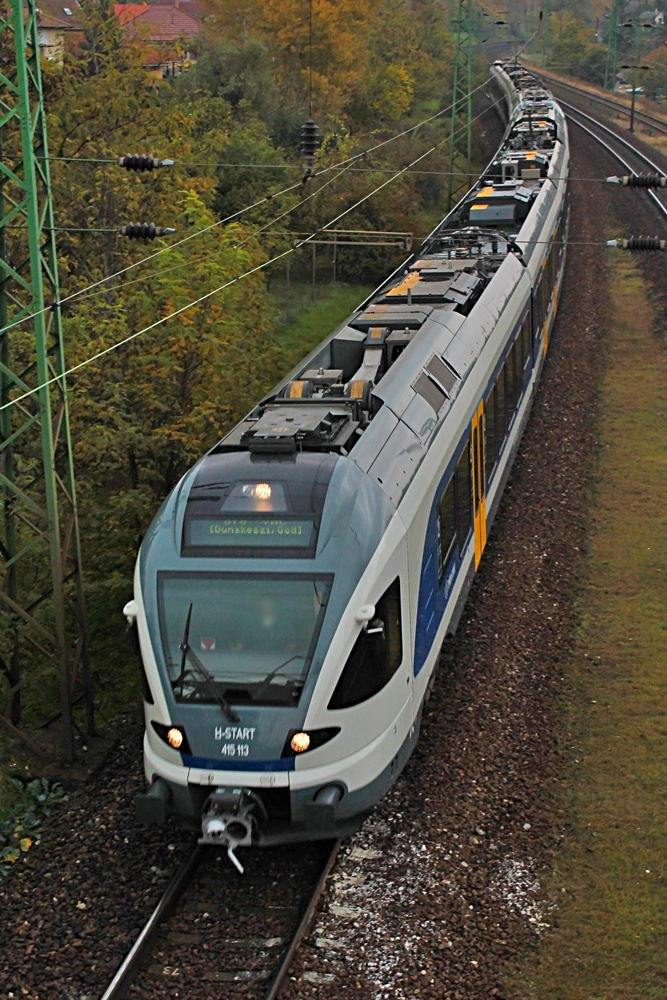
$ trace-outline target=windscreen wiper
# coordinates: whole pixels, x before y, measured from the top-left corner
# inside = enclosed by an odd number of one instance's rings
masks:
[[[181,652],[181,660],[179,676],[175,682],[174,687],[179,684],[181,697],[183,696],[183,688],[186,670],[187,656],[189,636],[193,606],[191,601],[186,619],[182,643],[178,645]]]
[[[258,690],[255,693],[254,700],[258,697],[262,697],[266,690],[270,688],[272,679],[277,676],[279,676],[283,668],[296,659],[304,660],[306,658],[298,654],[294,654],[288,659],[281,663],[260,682]],[[302,679],[300,678],[291,677],[290,679],[296,682],[300,681]]]
[[[186,671],[186,664],[188,659],[199,676],[204,690],[216,701],[229,721],[235,723],[240,721],[239,717],[225,698],[218,690],[215,679],[201,662],[189,645],[189,636],[193,606],[191,602],[188,612],[182,642],[178,645],[181,652],[181,666],[179,676],[174,686],[180,684],[181,698],[183,694],[183,687]]]

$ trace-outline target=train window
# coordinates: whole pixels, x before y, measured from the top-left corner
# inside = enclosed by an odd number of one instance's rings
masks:
[[[456,475],[453,475],[438,503],[436,523],[437,527],[438,575],[439,582],[442,582],[443,577],[457,538],[456,495]]]
[[[547,316],[549,297],[549,274],[548,259],[545,259],[539,282],[535,289],[534,296],[534,324],[535,336],[539,336],[542,330],[543,324]]]
[[[498,452],[500,452],[501,446],[506,434],[507,426],[506,399],[505,374],[505,368],[504,365],[499,374],[496,385],[497,399],[497,428]]]
[[[541,311],[542,321],[546,320],[548,314],[548,310],[550,293],[550,278],[549,261],[547,257],[543,271],[541,283]]]
[[[474,466],[474,512],[476,518],[480,502],[482,494],[481,471],[479,453],[479,435],[478,424],[474,425],[472,437],[472,443],[473,453],[475,457]]]
[[[506,403],[508,415],[508,426],[511,421],[516,406],[517,396],[517,385],[518,381],[516,367],[516,341],[511,350],[507,360],[507,398]]]
[[[522,355],[523,363],[523,367],[531,354],[531,348],[532,344],[531,337],[531,330],[530,311],[528,311],[523,321],[521,329]]]
[[[515,343],[514,352],[515,356],[516,392],[517,404],[523,392],[523,379],[525,359],[523,353],[523,347],[520,334]]]
[[[487,484],[497,459],[498,449],[496,438],[497,423],[496,416],[496,387],[494,386],[486,402],[485,409],[485,427],[486,454]]]
[[[565,242],[567,227],[567,211],[565,207],[561,214],[558,233],[558,237],[559,243],[558,248],[560,261],[562,261],[565,248]]]
[[[540,299],[538,288],[534,290],[532,301],[533,338],[533,342],[539,337],[541,328]]]
[[[558,270],[558,250],[556,242],[557,234],[555,233],[552,240],[550,251],[551,279],[551,285],[553,286],[556,282]]]
[[[376,617],[369,627],[361,631],[347,660],[328,706],[330,710],[347,708],[362,703],[379,692],[395,674],[403,659],[400,587],[400,581],[397,577],[376,604]]]
[[[511,351],[506,360],[504,367],[505,371],[506,403],[506,419],[508,428],[511,422],[514,409],[515,395],[515,382],[514,375],[513,352]]]
[[[460,552],[462,551],[471,529],[471,485],[470,462],[470,442],[468,441],[465,446],[457,466],[456,475],[456,489],[457,531]]]

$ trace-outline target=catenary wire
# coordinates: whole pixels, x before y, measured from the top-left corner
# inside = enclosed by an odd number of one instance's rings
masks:
[[[137,331],[54,377],[0,406],[0,412],[29,398],[42,389],[63,379],[137,338],[200,304],[239,281],[261,271],[306,245],[341,219],[349,214],[399,177],[403,176],[410,168],[450,140],[449,134],[416,158],[409,164],[398,171],[391,177],[323,226],[318,228],[305,239],[287,250],[235,277],[180,308]],[[500,98],[495,104],[500,103]]]
[[[368,155],[432,122],[452,110],[453,105],[449,104],[444,108],[423,120],[384,140],[331,166],[322,168],[315,173],[319,174],[343,166],[352,161],[363,158]],[[297,169],[303,172],[303,168],[296,165],[261,165],[230,164],[213,161],[184,161],[174,160],[174,165],[188,167],[193,166],[212,167],[245,166],[256,166],[265,168],[286,169]],[[119,157],[111,158],[48,157],[48,160],[70,162],[81,162],[105,164],[117,164]],[[488,85],[492,77],[487,77],[483,82],[471,91],[471,96]]]
[[[303,168],[295,164],[274,165],[246,163],[207,163],[199,165],[205,166],[227,168],[258,169],[293,170],[303,173]],[[452,173],[461,176],[478,178],[480,173],[471,171],[467,172],[457,171],[415,170],[411,173],[420,176],[439,176],[448,177]],[[349,166],[348,173],[393,173],[396,168],[386,167],[361,167]],[[587,182],[594,183],[606,183],[606,178],[598,177],[570,177],[569,181],[573,183]],[[117,229],[107,229],[83,228],[76,230],[71,227],[55,227],[57,231],[108,232],[117,232]],[[98,163],[115,163],[115,160],[90,160],[89,162]],[[77,159],[77,162],[88,162],[83,159]],[[318,176],[321,171],[317,171],[313,176]],[[560,179],[557,175],[553,179]]]
[[[109,290],[117,291],[130,285],[143,282],[162,275],[168,273],[190,266],[194,263],[200,263],[205,260],[213,258],[223,252],[225,248],[219,250],[213,251],[200,257],[193,262],[186,262],[156,271],[151,272],[147,275],[138,278],[123,282]],[[310,195],[275,218],[258,230],[236,245],[237,249],[263,233],[271,226],[300,207],[332,181],[327,182]],[[376,191],[380,190],[398,176],[403,173],[411,169],[412,163],[397,173],[396,170],[390,179],[382,185],[374,190],[371,194],[356,204],[353,208],[357,207],[361,204]],[[79,297],[87,298],[107,293],[107,289],[99,289],[91,288],[91,291]],[[427,155],[440,145],[449,140],[450,136],[448,136],[425,153],[421,158]],[[484,116],[489,109],[486,108],[472,120],[475,121]],[[333,178],[335,179],[351,168],[349,166],[344,168]],[[497,106],[501,101],[497,100],[490,105],[491,108]],[[478,176],[465,173],[463,176]],[[454,132],[456,136],[463,129]],[[419,157],[413,163],[419,162]],[[335,221],[337,221],[343,216],[339,216]],[[456,173],[455,170],[447,173]],[[347,214],[351,209],[342,214]],[[323,230],[317,230],[318,233]]]
[[[387,180],[350,206],[332,220],[317,229],[306,238],[280,254],[233,278],[189,303],[146,326],[72,367],[1,406],[0,411],[17,404],[44,388],[63,379],[135,339],[191,309],[239,281],[263,270],[314,240],[317,235],[328,230],[338,221],[353,211],[410,169],[449,140],[451,136],[446,136],[393,175]],[[605,243],[577,241],[577,245],[608,245]],[[541,243],[556,243],[557,241],[522,241],[526,245]],[[474,120],[482,116],[478,115]]]
[[[348,168],[342,168],[339,172],[331,177],[317,189],[282,213],[271,220],[262,227],[236,243],[231,248],[223,247],[203,255],[198,258],[152,272],[138,278],[123,282],[110,288],[98,288],[80,296],[79,299],[85,299],[112,291],[115,292],[132,284],[148,281],[155,277],[188,267],[220,255],[228,249],[239,249],[254,239],[264,234],[271,226],[296,210],[314,198],[325,188],[339,178],[342,174],[346,173]]]
[[[44,388],[67,377],[130,342],[198,305],[241,280],[263,270],[294,252],[299,247],[293,247],[265,262],[231,279],[215,289],[211,290],[200,297],[104,349],[87,359],[71,367],[61,374],[52,378],[1,406],[0,412],[28,398]],[[588,241],[567,241],[543,240],[521,240],[522,245],[543,244],[575,246],[595,246],[608,247],[608,242]],[[302,246],[314,239],[318,232],[324,231],[324,227],[311,235],[298,246]],[[356,205],[348,210],[355,209]]]
[[[231,215],[154,252],[147,256],[59,300],[55,305],[60,306],[92,289],[97,287],[158,256],[169,251],[202,234],[239,217],[243,214],[293,190],[302,185],[300,181],[274,194],[269,195]],[[436,119],[452,109],[453,105],[451,104],[436,113],[395,135],[357,154],[352,155],[336,164],[330,165],[315,172],[312,176],[318,176],[363,158],[369,154],[410,133]],[[0,335],[13,328],[27,322],[52,308],[54,304],[50,305],[18,319],[0,329]],[[489,77],[470,93],[472,95],[487,85],[491,78]],[[494,107],[497,102],[489,107]],[[482,114],[486,114],[487,108]]]

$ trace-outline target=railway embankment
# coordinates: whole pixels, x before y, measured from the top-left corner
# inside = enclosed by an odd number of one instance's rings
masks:
[[[583,567],[576,642],[564,670],[566,683],[568,759],[559,794],[559,844],[549,882],[554,928],[522,970],[507,996],[545,1000],[651,1000],[667,993],[667,964],[664,934],[664,901],[667,849],[664,834],[664,790],[667,777],[667,506],[667,363],[648,284],[632,264],[615,252],[612,256],[606,360],[597,416],[599,443],[591,497],[589,539]]]

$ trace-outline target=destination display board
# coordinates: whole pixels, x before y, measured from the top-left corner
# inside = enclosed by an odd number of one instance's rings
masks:
[[[241,548],[312,547],[315,541],[316,525],[313,519],[272,518],[261,518],[218,517],[214,518],[191,518],[186,521],[186,546],[194,548]]]

